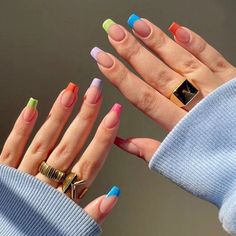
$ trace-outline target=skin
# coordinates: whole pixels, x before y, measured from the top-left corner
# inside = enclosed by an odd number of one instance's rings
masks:
[[[232,65],[215,49],[211,46],[201,37],[186,27],[181,28],[188,33],[189,38],[188,42],[180,42],[176,36],[172,39],[168,36],[157,26],[145,19],[134,22],[133,33],[128,32],[123,26],[114,23],[108,30],[108,40],[117,52],[119,56],[126,60],[133,68],[136,72],[136,75],[131,71],[116,57],[103,51],[97,55],[97,60],[99,69],[107,78],[130,102],[167,131],[171,131],[174,127],[198,102],[224,83],[232,79],[236,76],[236,68]],[[153,154],[160,145],[160,141],[147,138],[130,137],[125,139],[117,138],[115,142],[119,147],[128,152],[149,162]],[[201,93],[201,97],[186,107],[181,108],[169,100],[171,92],[187,77],[197,86]],[[135,31],[143,27],[143,23],[149,28],[149,35],[144,37]],[[147,30],[142,33],[146,34]],[[107,67],[108,63],[111,66]]]
[[[19,116],[10,134],[5,143],[0,156],[0,164],[4,164],[10,166],[34,176],[40,180],[52,186],[62,192],[61,185],[42,175],[38,170],[41,163],[45,161],[53,167],[66,172],[71,167],[73,172],[85,179],[88,189],[101,169],[113,144],[119,128],[120,120],[120,113],[112,110],[106,115],[100,124],[94,137],[82,155],[80,153],[91,131],[96,120],[102,103],[102,97],[101,93],[96,103],[89,102],[88,96],[98,92],[98,88],[94,87],[90,87],[87,92],[80,107],[79,111],[60,141],[58,140],[60,135],[74,108],[78,97],[77,92],[75,92],[73,102],[69,107],[64,105],[61,101],[65,90],[61,92],[53,105],[49,114],[46,120],[33,139],[25,153],[25,146],[29,138],[37,119],[38,113],[36,108],[34,116],[29,122],[24,119],[24,111],[29,108],[25,107]],[[94,220],[101,224],[110,213],[118,198],[113,198],[113,200],[106,204],[108,210],[105,214],[101,211],[100,206],[106,195],[103,195],[88,204],[84,209]],[[77,157],[79,153],[81,157],[76,163]]]

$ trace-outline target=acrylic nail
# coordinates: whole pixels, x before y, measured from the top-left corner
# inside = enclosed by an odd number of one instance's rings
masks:
[[[99,78],[94,78],[90,86],[85,94],[85,100],[90,103],[92,104],[96,104],[99,100],[101,96],[103,84],[102,80],[98,79]]]
[[[32,121],[35,116],[36,112],[37,104],[38,104],[38,100],[34,99],[35,98],[30,98],[24,110],[23,115],[23,119],[28,122]]]
[[[109,55],[105,52],[99,48],[98,47],[94,47],[91,51],[90,54],[98,63],[99,64],[104,67],[107,68],[111,68],[113,66],[114,62],[110,55]]]
[[[186,29],[177,23],[175,22],[173,22],[170,26],[168,30],[176,37],[177,41],[181,42],[182,43],[188,43],[190,41],[191,37],[190,32]]]
[[[104,119],[105,126],[108,128],[112,128],[116,126],[119,122],[120,121],[120,117],[122,110],[122,105],[121,105],[117,103],[115,104],[114,104],[112,108],[109,113],[108,113]]]
[[[135,32],[136,33],[140,36],[144,38],[149,36],[151,33],[151,29],[149,25],[138,16],[136,14],[132,14],[128,19],[128,24]]]
[[[115,41],[119,42],[123,40],[125,38],[126,34],[124,30],[120,25],[116,24],[113,20],[109,19],[108,19],[104,21],[103,26],[104,29],[111,38]]]
[[[76,99],[77,94],[78,90],[78,86],[75,84],[71,82],[70,82],[64,91],[61,97],[60,101],[62,105],[69,108],[70,107],[73,105]]]
[[[113,186],[106,196],[102,201],[100,205],[100,212],[103,214],[107,214],[113,209],[116,204],[118,200],[119,195],[120,197],[120,192],[121,192],[119,187],[115,186]]]

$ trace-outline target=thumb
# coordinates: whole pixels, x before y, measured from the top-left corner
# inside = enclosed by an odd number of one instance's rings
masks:
[[[84,211],[94,219],[97,223],[101,225],[110,213],[116,204],[118,200],[119,194],[120,196],[120,191],[119,187],[115,186],[111,188],[107,195],[104,195],[99,197],[87,205],[84,209]]]
[[[125,151],[137,156],[138,157],[143,159],[148,162],[149,162],[152,156],[156,150],[160,145],[160,142],[156,140],[147,138],[131,138],[123,139],[117,136],[114,143],[119,147]]]

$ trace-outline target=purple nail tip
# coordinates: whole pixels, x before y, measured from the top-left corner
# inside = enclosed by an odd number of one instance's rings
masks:
[[[90,54],[96,61],[97,59],[97,54],[103,50],[99,49],[101,48],[95,47],[91,50]]]
[[[94,86],[100,89],[101,90],[103,86],[103,81],[101,80],[102,79],[94,78],[90,86]]]

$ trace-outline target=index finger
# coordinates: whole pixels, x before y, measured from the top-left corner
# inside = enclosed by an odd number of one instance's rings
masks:
[[[94,48],[91,52],[91,54],[96,61],[98,62],[98,66],[102,73],[111,81],[114,86],[118,88],[121,93],[133,104],[152,119],[159,124],[168,131],[172,129],[176,124],[187,112],[184,110],[178,107],[172,102],[150,86],[130,71],[116,58],[110,54],[107,53],[98,48]]]

